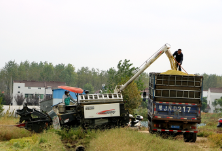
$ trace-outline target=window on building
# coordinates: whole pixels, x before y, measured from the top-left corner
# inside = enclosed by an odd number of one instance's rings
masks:
[[[25,98],[33,98],[33,94],[25,94]]]
[[[41,87],[38,87],[38,89],[41,89]]]
[[[20,91],[17,92],[20,93]]]
[[[28,87],[28,89],[31,89],[31,87]]]
[[[17,87],[20,88],[20,86]]]

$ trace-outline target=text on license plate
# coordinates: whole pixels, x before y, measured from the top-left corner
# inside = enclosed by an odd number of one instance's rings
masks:
[[[174,128],[179,129],[181,127],[179,126],[171,125],[171,128]]]

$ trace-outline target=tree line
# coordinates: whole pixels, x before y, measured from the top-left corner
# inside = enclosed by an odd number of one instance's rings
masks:
[[[76,69],[73,64],[59,64],[53,65],[52,63],[44,62],[32,62],[26,61],[18,63],[14,61],[10,61],[6,63],[4,67],[0,71],[0,92],[4,92],[3,102],[5,102],[5,104],[9,104],[12,97],[9,96],[10,88],[12,88],[11,81],[19,80],[20,81],[24,80],[31,81],[54,81],[65,82],[67,86],[80,87],[78,88],[86,89],[90,91],[90,93],[94,93],[95,91],[103,89],[107,92],[112,92],[115,86],[116,85],[121,83],[121,81],[128,79],[131,77],[137,68],[132,65],[128,59],[123,61],[119,61],[117,65],[117,69],[113,68],[109,68],[108,70],[101,70],[94,68],[90,69],[89,67],[81,67],[80,69]],[[142,90],[146,87],[148,87],[148,74],[144,73],[137,80],[138,89]],[[102,84],[105,84],[105,87],[102,87]],[[24,99],[18,98],[19,101]]]
[[[65,82],[69,86],[77,87],[89,90],[91,94],[98,90],[102,89],[108,92],[113,92],[116,85],[123,84],[127,80],[133,76],[138,69],[138,68],[133,66],[130,60],[124,60],[120,60],[117,64],[116,68],[112,67],[107,70],[100,70],[95,68],[83,67],[79,68],[81,69],[76,69],[74,65],[70,64],[64,65],[66,64],[58,64],[54,65],[48,62],[32,62],[26,61],[18,63],[14,61],[8,61],[2,69],[0,69],[0,92],[2,92],[6,95],[10,93],[11,81],[17,80],[38,81],[56,81]],[[204,77],[203,85],[203,89],[206,90],[210,87],[222,87],[222,76],[214,74],[207,74],[205,73],[201,75]],[[137,89],[141,91],[148,87],[148,83],[149,79],[148,74],[144,72],[144,73],[139,76],[135,81]],[[4,99],[3,102],[10,102],[10,97],[5,95]],[[105,84],[105,87],[102,87],[102,84]]]
[[[215,87],[213,88],[218,87],[222,87],[222,76],[221,76],[214,74],[209,74],[203,73],[205,74],[202,74],[204,80],[203,81],[203,89],[206,90],[211,87]]]

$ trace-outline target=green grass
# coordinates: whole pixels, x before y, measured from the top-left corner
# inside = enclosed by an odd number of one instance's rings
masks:
[[[86,147],[86,150],[93,151],[108,150],[125,150],[129,151],[134,150],[168,150],[172,151],[181,150],[200,150],[204,149],[198,146],[198,142],[191,145],[184,143],[182,138],[178,140],[179,139],[164,139],[155,135],[140,133],[138,131],[132,130],[128,128],[118,128],[109,130],[101,131],[85,131],[81,128],[66,130],[67,129],[59,130],[50,129],[44,132],[39,134],[35,134],[28,131],[24,129],[14,127],[0,126],[0,150],[32,150],[36,151],[47,150],[53,150],[57,151],[64,150],[75,150],[76,147],[80,145]],[[222,113],[215,113],[213,114],[207,113],[202,115],[202,122],[207,124],[201,128],[200,126],[198,136],[207,137],[209,138],[203,144],[211,143],[212,145],[207,148],[214,150],[222,147],[222,138],[221,129],[216,127],[218,123],[218,118],[222,117]],[[12,118],[0,117],[0,125],[12,125],[18,123],[18,118]]]
[[[41,134],[34,134],[30,137],[25,137],[17,139],[12,139],[9,141],[4,142],[0,142],[0,150],[10,150],[27,151],[31,151],[29,150],[36,151],[51,151],[49,150],[58,151],[65,151],[66,149],[60,138],[60,136],[55,133],[51,132],[45,132]]]
[[[134,131],[130,129],[122,128],[118,129],[115,129],[107,130],[98,134],[97,134],[96,138],[92,139],[89,146],[88,150],[93,151],[105,151],[103,150],[110,151],[115,151],[119,150],[124,151],[133,151],[137,150],[142,151],[166,150],[172,151],[183,150],[183,151],[190,150],[201,150],[196,145],[196,147],[188,145],[183,142],[183,140],[176,140],[164,139],[155,135],[148,134],[144,133],[139,133],[138,131]],[[187,147],[182,147],[182,146],[186,146]]]
[[[206,124],[206,126],[202,126],[197,129],[199,130],[198,135],[200,137],[207,137],[213,134],[218,133],[222,133],[222,128],[217,128],[218,123],[218,119],[221,118],[222,118],[222,113],[202,113],[201,117],[201,119],[202,117],[201,122]]]

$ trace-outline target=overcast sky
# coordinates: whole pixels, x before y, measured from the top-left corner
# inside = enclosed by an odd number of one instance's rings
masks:
[[[66,64],[71,63],[78,69],[84,66],[106,70],[112,67],[116,67],[119,60],[129,59],[134,66],[138,67],[162,46],[166,43],[171,44],[171,51],[173,52],[181,47],[184,57],[183,66],[188,73],[204,73],[222,75],[222,0],[161,0],[152,1],[144,0],[99,0],[101,1],[93,0],[31,0],[0,0],[0,69],[10,60],[14,60],[18,63],[25,60],[38,62],[43,61],[47,61],[56,64],[62,63]],[[145,71],[147,72],[163,72],[170,69],[170,64],[165,54],[164,54]]]

